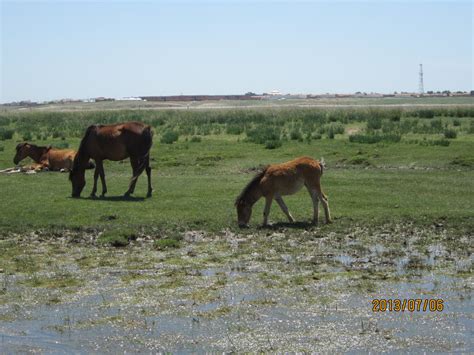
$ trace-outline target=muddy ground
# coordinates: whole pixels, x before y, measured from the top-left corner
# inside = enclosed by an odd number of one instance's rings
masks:
[[[0,352],[71,352],[86,353],[97,351],[114,353],[128,351],[315,351],[319,352],[402,351],[473,352],[473,324],[472,231],[448,228],[442,220],[432,224],[421,226],[412,223],[390,224],[373,227],[349,224],[343,228],[278,225],[265,230],[207,232],[199,231],[181,231],[179,245],[157,247],[156,241],[165,236],[163,231],[140,233],[125,247],[104,246],[96,241],[101,232],[93,230],[19,233],[4,232],[0,238]],[[372,312],[372,301],[376,299],[443,299],[443,311]]]

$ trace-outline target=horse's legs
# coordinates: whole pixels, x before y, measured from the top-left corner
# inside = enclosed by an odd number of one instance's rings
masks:
[[[332,222],[330,214],[329,206],[327,198],[321,190],[317,190],[316,193],[317,191],[318,196],[322,203],[325,214],[326,222],[328,224]]]
[[[306,185],[308,192],[309,193],[312,200],[313,206],[313,224],[317,225],[319,221],[319,203],[318,196],[316,192],[316,190],[312,190],[310,186]]]
[[[97,164],[95,169],[94,172],[94,179],[93,188],[90,195],[91,197],[95,197],[96,196],[97,186],[97,182],[99,174],[99,164]]]
[[[270,195],[265,197],[266,200],[264,210],[263,226],[267,226],[268,224],[268,218],[272,202],[273,198],[274,197]]]
[[[130,157],[130,161],[132,168],[132,177],[130,181],[128,190],[127,191],[124,195],[126,197],[130,196],[134,191],[137,179],[138,179],[137,173],[138,169],[138,160],[135,158]]]
[[[322,191],[320,184],[319,179],[313,183],[309,186],[307,187],[314,191],[313,192],[321,202],[322,203],[325,214],[326,222],[328,224],[332,222],[330,214],[329,206],[327,198],[323,192]]]
[[[96,171],[98,167],[99,169],[99,174],[101,179],[102,189],[102,195],[100,196],[105,196],[105,195],[107,192],[107,190],[105,178],[105,173],[102,160],[96,160]]]
[[[281,196],[276,196],[275,199],[283,212],[286,215],[290,222],[294,222],[294,219],[288,209]]]
[[[151,169],[149,165],[149,154],[146,158],[146,171],[148,182],[148,190],[147,197],[151,197],[152,196],[152,192],[153,190],[151,184]]]
[[[145,169],[147,165],[147,164],[146,160],[141,160],[134,158],[130,158],[131,166],[132,164],[133,175],[130,182],[128,191],[125,194],[125,196],[128,196],[134,192],[135,186],[140,175]],[[148,192],[150,195],[150,190]]]

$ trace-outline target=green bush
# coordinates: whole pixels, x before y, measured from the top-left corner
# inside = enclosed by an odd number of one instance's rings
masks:
[[[390,133],[399,132],[400,130],[400,125],[398,122],[389,120],[384,120],[382,123],[382,132],[385,133]]]
[[[436,133],[441,132],[442,132],[443,127],[441,119],[435,119],[430,122],[430,126],[432,130],[432,132]]]
[[[277,139],[279,140],[269,140],[265,142],[265,148],[268,149],[274,149],[278,148],[282,146],[282,144],[281,140]]]
[[[267,141],[279,141],[281,136],[280,130],[275,127],[269,126],[261,126],[254,129],[252,129],[246,132],[247,138],[248,141],[259,144],[266,144]]]
[[[130,240],[135,239],[136,235],[132,230],[126,229],[113,229],[111,230],[105,231],[98,237],[97,242],[99,244],[106,245],[110,245],[116,247],[123,247],[129,244]]]
[[[179,137],[179,135],[177,132],[173,131],[167,131],[163,133],[163,134],[160,141],[165,144],[171,144],[177,141]]]
[[[62,132],[58,131],[53,131],[52,136],[54,138],[58,138],[63,137],[66,135]]]
[[[226,128],[226,133],[229,134],[235,135],[239,135],[243,133],[244,129],[243,125],[232,124],[228,124]]]
[[[4,146],[0,146],[0,152],[4,151]]]
[[[32,136],[31,132],[25,132],[24,134],[23,132],[22,139],[25,141],[31,141],[33,137]]]
[[[290,132],[290,139],[293,140],[302,140],[302,135],[300,131],[295,129]]]
[[[416,111],[417,113],[417,117],[424,118],[433,118],[435,115],[435,113],[433,109],[420,109]]]
[[[154,248],[158,249],[159,250],[163,250],[171,248],[179,248],[180,246],[180,240],[179,240],[175,238],[162,238],[164,239],[159,239],[154,241]]]
[[[335,135],[334,130],[331,128],[329,129],[327,135],[328,133],[328,138],[330,139],[334,139]]]
[[[433,140],[426,140],[428,139],[419,140],[417,139],[409,141],[408,143],[416,143],[423,146],[444,146],[446,147],[450,145],[450,141],[446,139],[442,138],[443,139]]]
[[[401,135],[397,134],[355,134],[348,137],[350,142],[369,144],[372,144],[380,142],[391,142],[395,143],[400,141],[401,139]]]
[[[448,139],[455,139],[457,137],[457,133],[456,130],[452,129],[446,129],[444,132],[444,137]]]
[[[0,127],[0,140],[7,140],[12,139],[13,135],[15,131],[14,130],[2,127]]]
[[[450,145],[450,141],[445,139],[438,139],[440,140],[435,140],[431,141],[432,143],[432,145],[444,146],[448,146]]]
[[[369,117],[368,121],[367,122],[367,129],[370,130],[376,130],[381,128],[382,126],[382,119],[379,117]]]
[[[201,142],[202,138],[201,140],[201,137],[197,136],[192,136],[190,140],[190,142],[197,143]]]
[[[468,131],[469,134],[474,134],[474,120],[472,120],[471,119],[470,124]]]

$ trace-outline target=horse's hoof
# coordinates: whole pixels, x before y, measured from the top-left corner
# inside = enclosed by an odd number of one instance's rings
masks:
[[[91,193],[90,196],[90,198],[94,199],[97,198],[96,194],[95,193]]]
[[[151,198],[152,196],[152,192],[148,192],[146,196],[148,197],[146,198]]]

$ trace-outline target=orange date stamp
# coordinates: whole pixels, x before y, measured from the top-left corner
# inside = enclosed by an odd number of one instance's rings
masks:
[[[372,299],[372,311],[375,312],[442,312],[444,309],[444,299]]]

